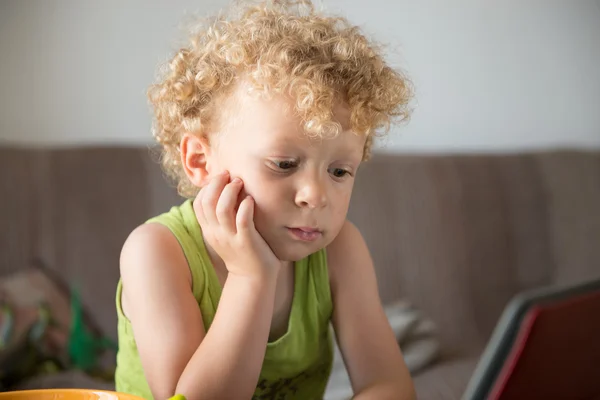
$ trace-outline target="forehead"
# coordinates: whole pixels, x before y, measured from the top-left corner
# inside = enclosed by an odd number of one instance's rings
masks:
[[[305,132],[302,117],[294,110],[295,99],[290,97],[277,94],[266,95],[252,90],[251,86],[243,84],[236,88],[224,105],[227,109],[222,110],[224,115],[228,115],[223,126],[227,137],[239,143],[245,142],[245,146],[273,146],[286,147],[308,145],[312,148],[319,147],[318,144],[337,147],[342,146],[349,151],[356,149],[361,152],[364,146],[366,137],[354,134],[350,129],[350,110],[342,103],[336,103],[332,110],[332,120],[341,126],[339,134],[332,138],[311,138]]]

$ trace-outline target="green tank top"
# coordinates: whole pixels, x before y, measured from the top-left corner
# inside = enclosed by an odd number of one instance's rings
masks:
[[[333,343],[329,325],[332,312],[332,306],[325,250],[321,250],[294,264],[294,292],[287,332],[277,340],[267,344],[262,368],[253,399],[319,399],[323,397],[332,366],[333,354]],[[147,221],[163,224],[175,235],[182,248],[188,263],[192,278],[192,292],[198,303],[206,330],[210,329],[221,296],[221,287],[203,242],[201,231],[190,200],[186,200],[182,205],[173,207],[170,211]],[[121,303],[122,281],[118,282],[116,297],[116,304],[118,319],[118,341],[117,366],[115,374],[116,390],[149,399],[153,399],[145,378],[130,323],[123,313]]]

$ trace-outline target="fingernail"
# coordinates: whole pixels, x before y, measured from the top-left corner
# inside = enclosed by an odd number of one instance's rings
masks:
[[[237,184],[241,183],[241,179],[236,177],[236,179],[235,177],[232,181],[232,183]]]

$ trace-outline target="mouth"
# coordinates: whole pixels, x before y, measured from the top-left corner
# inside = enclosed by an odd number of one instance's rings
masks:
[[[287,227],[288,231],[292,234],[293,237],[299,240],[310,242],[314,241],[318,239],[322,236],[322,231],[316,228],[304,227]]]

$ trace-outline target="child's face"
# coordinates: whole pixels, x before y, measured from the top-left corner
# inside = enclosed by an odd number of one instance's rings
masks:
[[[282,96],[274,96],[268,100],[249,95],[240,89],[236,94],[235,114],[231,121],[224,121],[224,130],[213,139],[214,147],[206,157],[212,175],[228,170],[232,178],[237,177],[243,179],[245,192],[255,199],[255,226],[279,259],[286,261],[298,260],[330,244],[339,232],[345,220],[353,187],[355,175],[362,159],[365,137],[356,135],[349,131],[349,112],[343,107],[337,107],[334,113],[335,120],[340,123],[344,131],[332,139],[311,139],[306,136],[301,126],[301,120],[291,112],[292,102]]]

